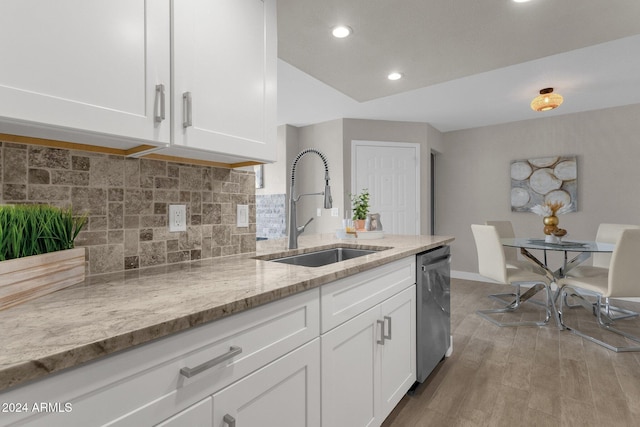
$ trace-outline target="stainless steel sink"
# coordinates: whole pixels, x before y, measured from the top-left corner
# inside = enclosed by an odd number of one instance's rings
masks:
[[[337,247],[339,248],[334,248],[296,255],[273,259],[268,260],[270,261],[309,267],[317,267],[339,262],[367,255],[375,253],[388,248],[382,248],[374,250],[368,249],[360,249],[344,247]]]

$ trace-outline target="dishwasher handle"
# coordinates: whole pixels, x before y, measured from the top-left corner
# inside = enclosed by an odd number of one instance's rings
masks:
[[[433,270],[438,268],[442,264],[450,264],[451,260],[451,255],[447,254],[448,255],[443,255],[439,257],[424,259],[420,269],[424,272],[428,270]]]

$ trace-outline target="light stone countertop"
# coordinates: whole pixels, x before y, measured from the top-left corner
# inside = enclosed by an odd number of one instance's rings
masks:
[[[0,391],[94,359],[198,325],[346,277],[454,241],[452,236],[388,236],[375,240],[349,239],[339,240],[333,234],[299,236],[299,250],[286,251],[286,239],[257,241],[257,252],[253,253],[89,277],[82,283],[16,306],[0,311]],[[307,267],[257,260],[255,256],[274,257],[278,254],[286,255],[345,245],[363,247],[391,247],[373,254],[321,267]]]

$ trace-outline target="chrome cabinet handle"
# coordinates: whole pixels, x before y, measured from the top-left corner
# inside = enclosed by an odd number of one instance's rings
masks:
[[[229,359],[234,357],[242,352],[242,348],[237,346],[231,346],[228,352],[200,365],[193,368],[187,367],[180,369],[180,373],[185,377],[190,378],[208,369]]]
[[[380,326],[380,331],[381,339],[377,340],[377,344],[385,345],[384,344],[385,339],[384,328],[384,324],[385,324],[384,320],[377,320],[377,324],[381,325]]]
[[[392,338],[392,332],[391,327],[392,329],[392,325],[391,321],[392,321],[391,317],[387,316],[384,316],[383,325],[383,339],[387,340],[391,340]],[[385,324],[387,320],[388,322],[388,335],[384,334],[384,322]]]
[[[192,126],[192,97],[191,92],[184,92],[183,95],[183,127],[186,128]]]
[[[222,421],[228,425],[228,427],[236,427],[236,422],[235,418],[228,414],[225,414]]]
[[[156,95],[155,103],[155,107],[156,113],[154,119],[156,123],[162,122],[165,118],[165,88],[163,84],[158,84],[155,88],[155,97]]]

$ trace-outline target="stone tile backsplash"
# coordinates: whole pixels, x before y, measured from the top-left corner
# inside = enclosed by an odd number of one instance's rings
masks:
[[[207,258],[212,258],[255,251],[256,227],[255,180],[253,172],[146,159],[127,158],[123,156],[0,141],[0,204],[44,203],[62,207],[71,207],[77,212],[86,212],[90,216],[87,224],[76,240],[76,246],[87,246],[88,275],[92,275]],[[168,228],[168,204],[185,204],[187,208],[187,231],[169,233]],[[250,226],[246,228],[236,228],[236,204],[249,204]]]
[[[272,239],[280,238],[286,236],[286,194],[271,194],[267,195],[256,195],[256,235],[263,238]]]

